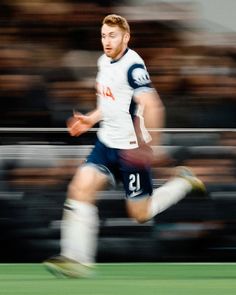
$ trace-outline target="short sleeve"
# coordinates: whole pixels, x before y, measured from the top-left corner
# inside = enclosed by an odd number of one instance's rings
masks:
[[[150,77],[144,65],[145,64],[133,64],[128,70],[128,82],[130,86],[134,89],[137,89],[145,87],[152,88],[151,83]]]

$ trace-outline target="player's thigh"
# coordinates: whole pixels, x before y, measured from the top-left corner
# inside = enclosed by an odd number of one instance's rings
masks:
[[[107,175],[99,170],[96,166],[89,165],[85,165],[78,168],[72,180],[69,185],[68,190],[68,197],[74,199],[76,199],[82,201],[94,202],[95,201],[97,192],[104,188],[107,183],[108,179]]]

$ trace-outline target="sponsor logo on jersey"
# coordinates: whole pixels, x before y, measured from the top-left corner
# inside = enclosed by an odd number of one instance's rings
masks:
[[[132,75],[133,79],[136,84],[140,86],[145,85],[151,83],[151,81],[148,73],[145,69],[141,68],[137,68],[133,70]]]
[[[99,83],[97,83],[96,86],[97,90],[97,94],[104,97],[108,98],[112,98],[110,99],[115,100],[114,94],[113,96],[111,89],[110,88],[110,87],[103,85]]]

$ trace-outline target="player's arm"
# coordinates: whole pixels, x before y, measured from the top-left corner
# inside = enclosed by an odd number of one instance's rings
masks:
[[[165,113],[165,109],[163,104],[157,92],[153,89],[149,89],[148,91],[142,92],[135,96],[136,101],[143,110],[143,115],[145,127],[148,129],[152,139],[149,143],[141,143],[138,149],[134,150],[129,150],[127,154],[129,161],[136,165],[146,165],[147,163],[154,164],[162,165],[170,162],[171,160],[164,150],[161,147],[161,131],[150,131],[150,129],[159,129],[164,127]]]
[[[141,109],[145,127],[148,129],[156,129],[163,128],[164,124],[165,116],[165,109],[163,104],[158,94],[152,86],[150,78],[148,72],[143,64],[133,64],[128,71],[128,80],[129,84],[134,90],[134,99]],[[152,139],[148,144],[140,143],[138,149],[132,149],[125,153],[129,161],[137,165],[144,165],[148,163],[152,163],[155,159],[153,152],[153,147],[160,146],[161,142],[161,131],[149,131]]]
[[[75,112],[71,118],[67,121],[67,124],[68,130],[71,136],[79,136],[84,133],[86,132],[93,126],[101,120],[101,112],[99,108],[96,108],[96,109],[84,115],[78,112]]]
[[[143,111],[143,116],[146,129],[153,129],[163,128],[164,124],[165,116],[165,110],[162,102],[158,94],[154,88],[153,88],[151,80],[146,68],[143,63],[137,64],[132,65],[128,70],[128,79],[129,85],[133,88],[134,92],[134,97],[136,101]],[[160,144],[160,132],[150,132],[152,139],[150,145],[156,146]]]
[[[164,127],[165,117],[165,109],[163,104],[158,94],[154,89],[150,89],[149,91],[137,93],[135,96],[136,101],[140,106],[143,110],[143,114],[145,126],[148,129],[160,129]],[[160,138],[161,136],[161,132],[159,131],[149,131],[151,135],[152,139],[152,140],[149,144],[149,145],[154,146],[158,146],[161,142]]]

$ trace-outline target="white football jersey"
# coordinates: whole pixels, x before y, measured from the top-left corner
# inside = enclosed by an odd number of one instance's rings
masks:
[[[127,49],[122,57],[115,62],[104,54],[98,59],[98,72],[96,81],[98,104],[102,114],[102,119],[98,133],[99,140],[109,147],[123,149],[130,149],[138,147],[138,143],[140,139],[146,142],[150,141],[151,137],[144,125],[144,121],[142,115],[142,111],[135,102],[134,97],[137,92],[155,91],[151,86],[150,78],[143,60],[136,52],[130,49]]]

